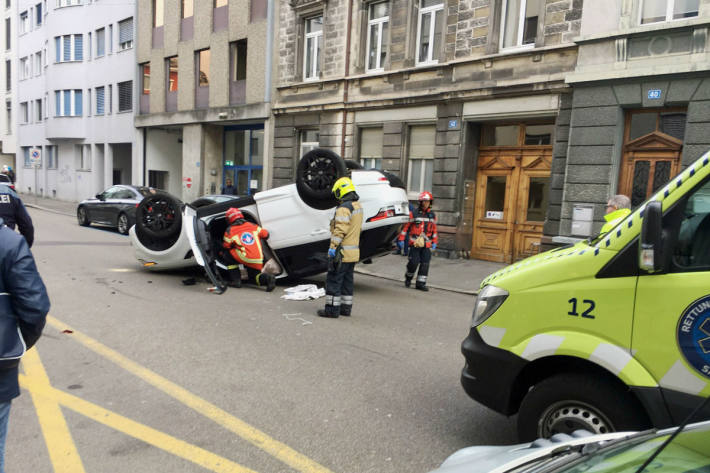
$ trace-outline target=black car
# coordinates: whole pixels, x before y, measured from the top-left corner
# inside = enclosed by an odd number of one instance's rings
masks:
[[[128,234],[130,227],[134,225],[136,208],[145,197],[154,193],[154,189],[148,187],[125,185],[114,185],[92,198],[79,202],[77,210],[78,225],[87,226],[93,223],[114,227],[122,234]]]

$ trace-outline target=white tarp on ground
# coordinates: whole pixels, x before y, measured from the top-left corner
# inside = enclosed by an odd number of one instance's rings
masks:
[[[325,295],[325,288],[319,288],[314,284],[304,284],[284,289],[285,294],[280,297],[287,300],[311,300],[326,296]]]

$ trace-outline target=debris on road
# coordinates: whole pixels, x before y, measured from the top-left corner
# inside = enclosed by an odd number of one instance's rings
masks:
[[[287,300],[296,300],[300,301],[307,300],[313,300],[325,296],[325,288],[319,288],[314,284],[304,284],[284,289],[285,294],[280,297]]]

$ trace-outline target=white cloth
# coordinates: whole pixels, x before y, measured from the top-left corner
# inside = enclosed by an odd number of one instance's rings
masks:
[[[319,288],[314,284],[305,284],[284,289],[285,294],[280,297],[287,300],[312,300],[325,296],[325,288]]]

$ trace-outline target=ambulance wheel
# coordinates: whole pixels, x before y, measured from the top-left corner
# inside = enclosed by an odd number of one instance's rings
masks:
[[[336,153],[330,150],[317,148],[308,152],[300,159],[296,172],[296,185],[300,197],[308,206],[320,210],[328,209],[336,206],[337,202],[332,193],[332,188],[336,180],[347,175],[347,168],[344,160]]]
[[[630,393],[619,388],[610,380],[592,373],[583,374],[562,374],[553,376],[538,383],[526,394],[519,409],[517,429],[520,441],[531,441],[537,438],[547,438],[557,433],[570,434],[575,431],[581,429],[597,434],[628,430],[638,430],[649,426],[648,419],[636,401]]]
[[[144,198],[136,209],[136,225],[142,234],[155,239],[167,239],[179,233],[181,229],[182,221],[182,207],[180,201],[174,197],[164,192],[155,192],[157,193]]]

